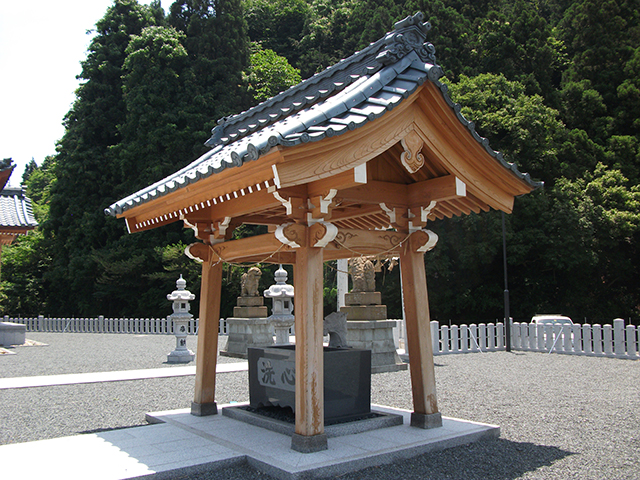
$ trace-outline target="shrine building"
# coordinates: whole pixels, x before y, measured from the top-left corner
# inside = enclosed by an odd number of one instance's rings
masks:
[[[31,201],[25,194],[22,188],[5,187],[15,167],[11,162],[10,158],[0,162],[0,250],[3,245],[10,245],[21,235],[26,235],[28,231],[34,229],[38,224],[33,215]]]
[[[426,228],[429,221],[495,209],[511,214],[515,197],[528,193],[540,185],[490,147],[447,94],[447,87],[439,81],[444,72],[436,62],[434,46],[425,41],[430,26],[420,13],[396,23],[393,31],[367,47],[297,85],[240,114],[219,120],[206,144],[212,149],[178,172],[111,205],[105,213],[124,219],[130,234],[181,221],[194,230],[198,242],[187,248],[188,255],[202,262],[202,272],[195,389],[192,413],[199,416],[218,413],[215,398],[218,327],[223,262],[256,262],[294,265],[296,351],[295,426],[291,447],[300,451],[316,451],[327,447],[323,411],[323,261],[378,254],[400,258],[413,401],[412,426],[430,428],[442,425],[436,394],[424,254],[436,246],[437,236]],[[233,241],[231,232],[242,223],[268,226],[269,233]]]

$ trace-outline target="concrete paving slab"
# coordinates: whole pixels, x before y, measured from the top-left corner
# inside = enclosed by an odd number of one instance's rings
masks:
[[[225,446],[234,451],[243,453],[251,465],[277,478],[289,480],[337,475],[418,455],[431,451],[499,437],[499,427],[490,425],[444,417],[442,429],[421,430],[410,426],[410,411],[374,405],[375,410],[403,416],[404,424],[329,439],[328,450],[310,454],[304,454],[291,450],[291,437],[237,421],[223,415],[200,417],[196,422],[186,409],[177,411],[159,412],[146,414],[157,421],[164,421],[178,428],[184,428],[193,433]],[[233,430],[233,437],[227,434]]]
[[[195,365],[191,366],[169,367],[164,368],[118,371],[38,376],[7,378],[0,379],[0,390],[7,389],[40,387],[64,385],[122,381],[155,378],[163,378],[187,376],[195,375]],[[216,373],[223,373],[247,371],[248,367],[247,362],[237,362],[235,363],[225,363],[217,364]]]
[[[405,424],[329,439],[328,450],[310,454],[304,454],[291,450],[291,437],[242,422],[219,414],[207,417],[193,417],[187,409],[149,413],[149,417],[160,423],[153,425],[25,443],[0,446],[0,463],[5,478],[51,478],[62,476],[67,479],[123,479],[147,476],[170,477],[173,470],[182,473],[195,469],[223,468],[236,463],[245,462],[277,478],[287,480],[333,476],[418,455],[430,451],[498,437],[500,427],[444,417],[443,428],[422,430],[409,426],[410,412],[376,405],[376,410],[402,415]]]

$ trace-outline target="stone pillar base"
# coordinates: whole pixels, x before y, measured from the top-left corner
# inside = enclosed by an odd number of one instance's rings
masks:
[[[217,405],[216,402],[206,403],[199,404],[201,403],[192,402],[191,407],[191,414],[195,416],[205,416],[214,415],[218,413]]]
[[[0,346],[23,345],[26,341],[26,325],[9,322],[0,322]]]
[[[292,437],[291,445],[291,449],[303,453],[312,453],[329,449],[328,448],[327,437],[325,433],[311,436],[306,436],[294,433]]]
[[[425,429],[437,428],[442,427],[442,420],[441,413],[427,414],[420,414],[412,411],[411,416],[411,421],[410,425],[413,427]]]
[[[195,355],[191,350],[185,349],[187,350],[175,350],[167,355],[167,363],[188,363],[194,360]]]
[[[393,372],[408,369],[408,365],[401,360],[396,351],[393,332],[396,322],[392,320],[370,320],[366,321],[347,321],[348,336],[347,343],[354,348],[371,350],[371,373]]]
[[[267,318],[238,318],[232,317],[227,319],[228,334],[227,349],[224,351],[220,351],[220,355],[225,356],[239,358],[247,358],[247,347],[261,347],[273,345],[273,337],[269,330],[271,321]]]

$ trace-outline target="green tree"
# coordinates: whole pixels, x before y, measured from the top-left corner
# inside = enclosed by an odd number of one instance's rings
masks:
[[[32,157],[30,161],[25,167],[22,178],[22,184],[26,183],[30,175],[38,168],[37,163],[36,163],[34,158]]]
[[[242,81],[242,73],[249,66],[249,43],[246,24],[240,0],[178,0],[170,7],[169,24],[186,35],[184,43],[189,56],[191,79],[186,86],[190,92],[192,105],[200,114],[204,122],[197,126],[205,132],[214,127],[217,120],[225,116],[239,112],[248,107],[250,100]]]
[[[632,65],[635,51],[640,40],[640,0],[582,0],[574,2],[566,12],[560,27],[571,61],[571,67],[565,72],[563,92],[582,84],[585,95],[594,96],[589,90],[595,90],[601,97],[607,112],[598,112],[598,118],[594,119],[598,128],[587,131],[602,145],[611,134],[632,134],[637,133],[625,112],[628,108],[624,101],[626,89],[623,85],[635,75]],[[573,99],[577,96],[565,94],[565,109],[569,115],[574,107]],[[588,101],[582,96],[578,96],[579,100]]]
[[[264,50],[257,46],[255,50],[251,55],[250,60],[251,62],[245,80],[248,86],[249,92],[253,95],[254,103],[259,103],[268,99],[286,89],[297,84],[301,81],[300,70],[293,68],[285,58],[278,55],[273,50]]]
[[[51,247],[55,254],[47,277],[50,287],[47,303],[51,314],[83,314],[96,313],[92,297],[98,268],[90,252],[104,247],[124,234],[123,223],[104,215],[103,209],[117,199],[118,187],[123,179],[112,149],[122,139],[118,126],[126,121],[126,108],[122,93],[123,83],[122,69],[131,36],[140,34],[145,27],[155,24],[160,16],[157,3],[149,7],[140,5],[134,0],[116,0],[96,26],[96,34],[91,42],[87,58],[82,64],[82,72],[79,77],[83,82],[76,92],[76,100],[65,118],[65,132],[59,144],[53,170],[55,180],[51,187],[49,219],[43,225],[45,235],[51,240]]]
[[[205,121],[200,112],[193,108],[189,88],[193,81],[193,73],[190,68],[188,54],[182,43],[186,37],[171,27],[153,26],[144,29],[141,34],[133,36],[126,50],[127,55],[123,65],[123,95],[125,106],[125,119],[118,127],[122,139],[113,149],[120,166],[122,182],[118,187],[119,196],[124,196],[153,183],[181,168],[206,151],[203,145],[205,133],[203,125]]]
[[[248,34],[251,41],[259,43],[264,50],[272,50],[293,64],[297,64],[301,54],[299,43],[304,34],[304,28],[311,14],[311,4],[303,0],[279,0],[275,1],[261,0],[244,0],[243,5],[248,27]]]

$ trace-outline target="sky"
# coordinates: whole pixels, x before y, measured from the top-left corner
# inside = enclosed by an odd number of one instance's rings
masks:
[[[63,119],[73,103],[78,82],[76,78],[81,72],[80,62],[85,59],[91,36],[90,32],[114,0],[29,0],[25,2],[3,1],[0,5],[0,159],[12,158],[16,167],[9,181],[10,186],[19,186],[25,165],[33,158],[39,166],[46,156],[55,154],[55,144],[64,134]],[[162,5],[166,12],[172,1],[162,0]],[[144,4],[149,4],[151,0],[138,0]]]

